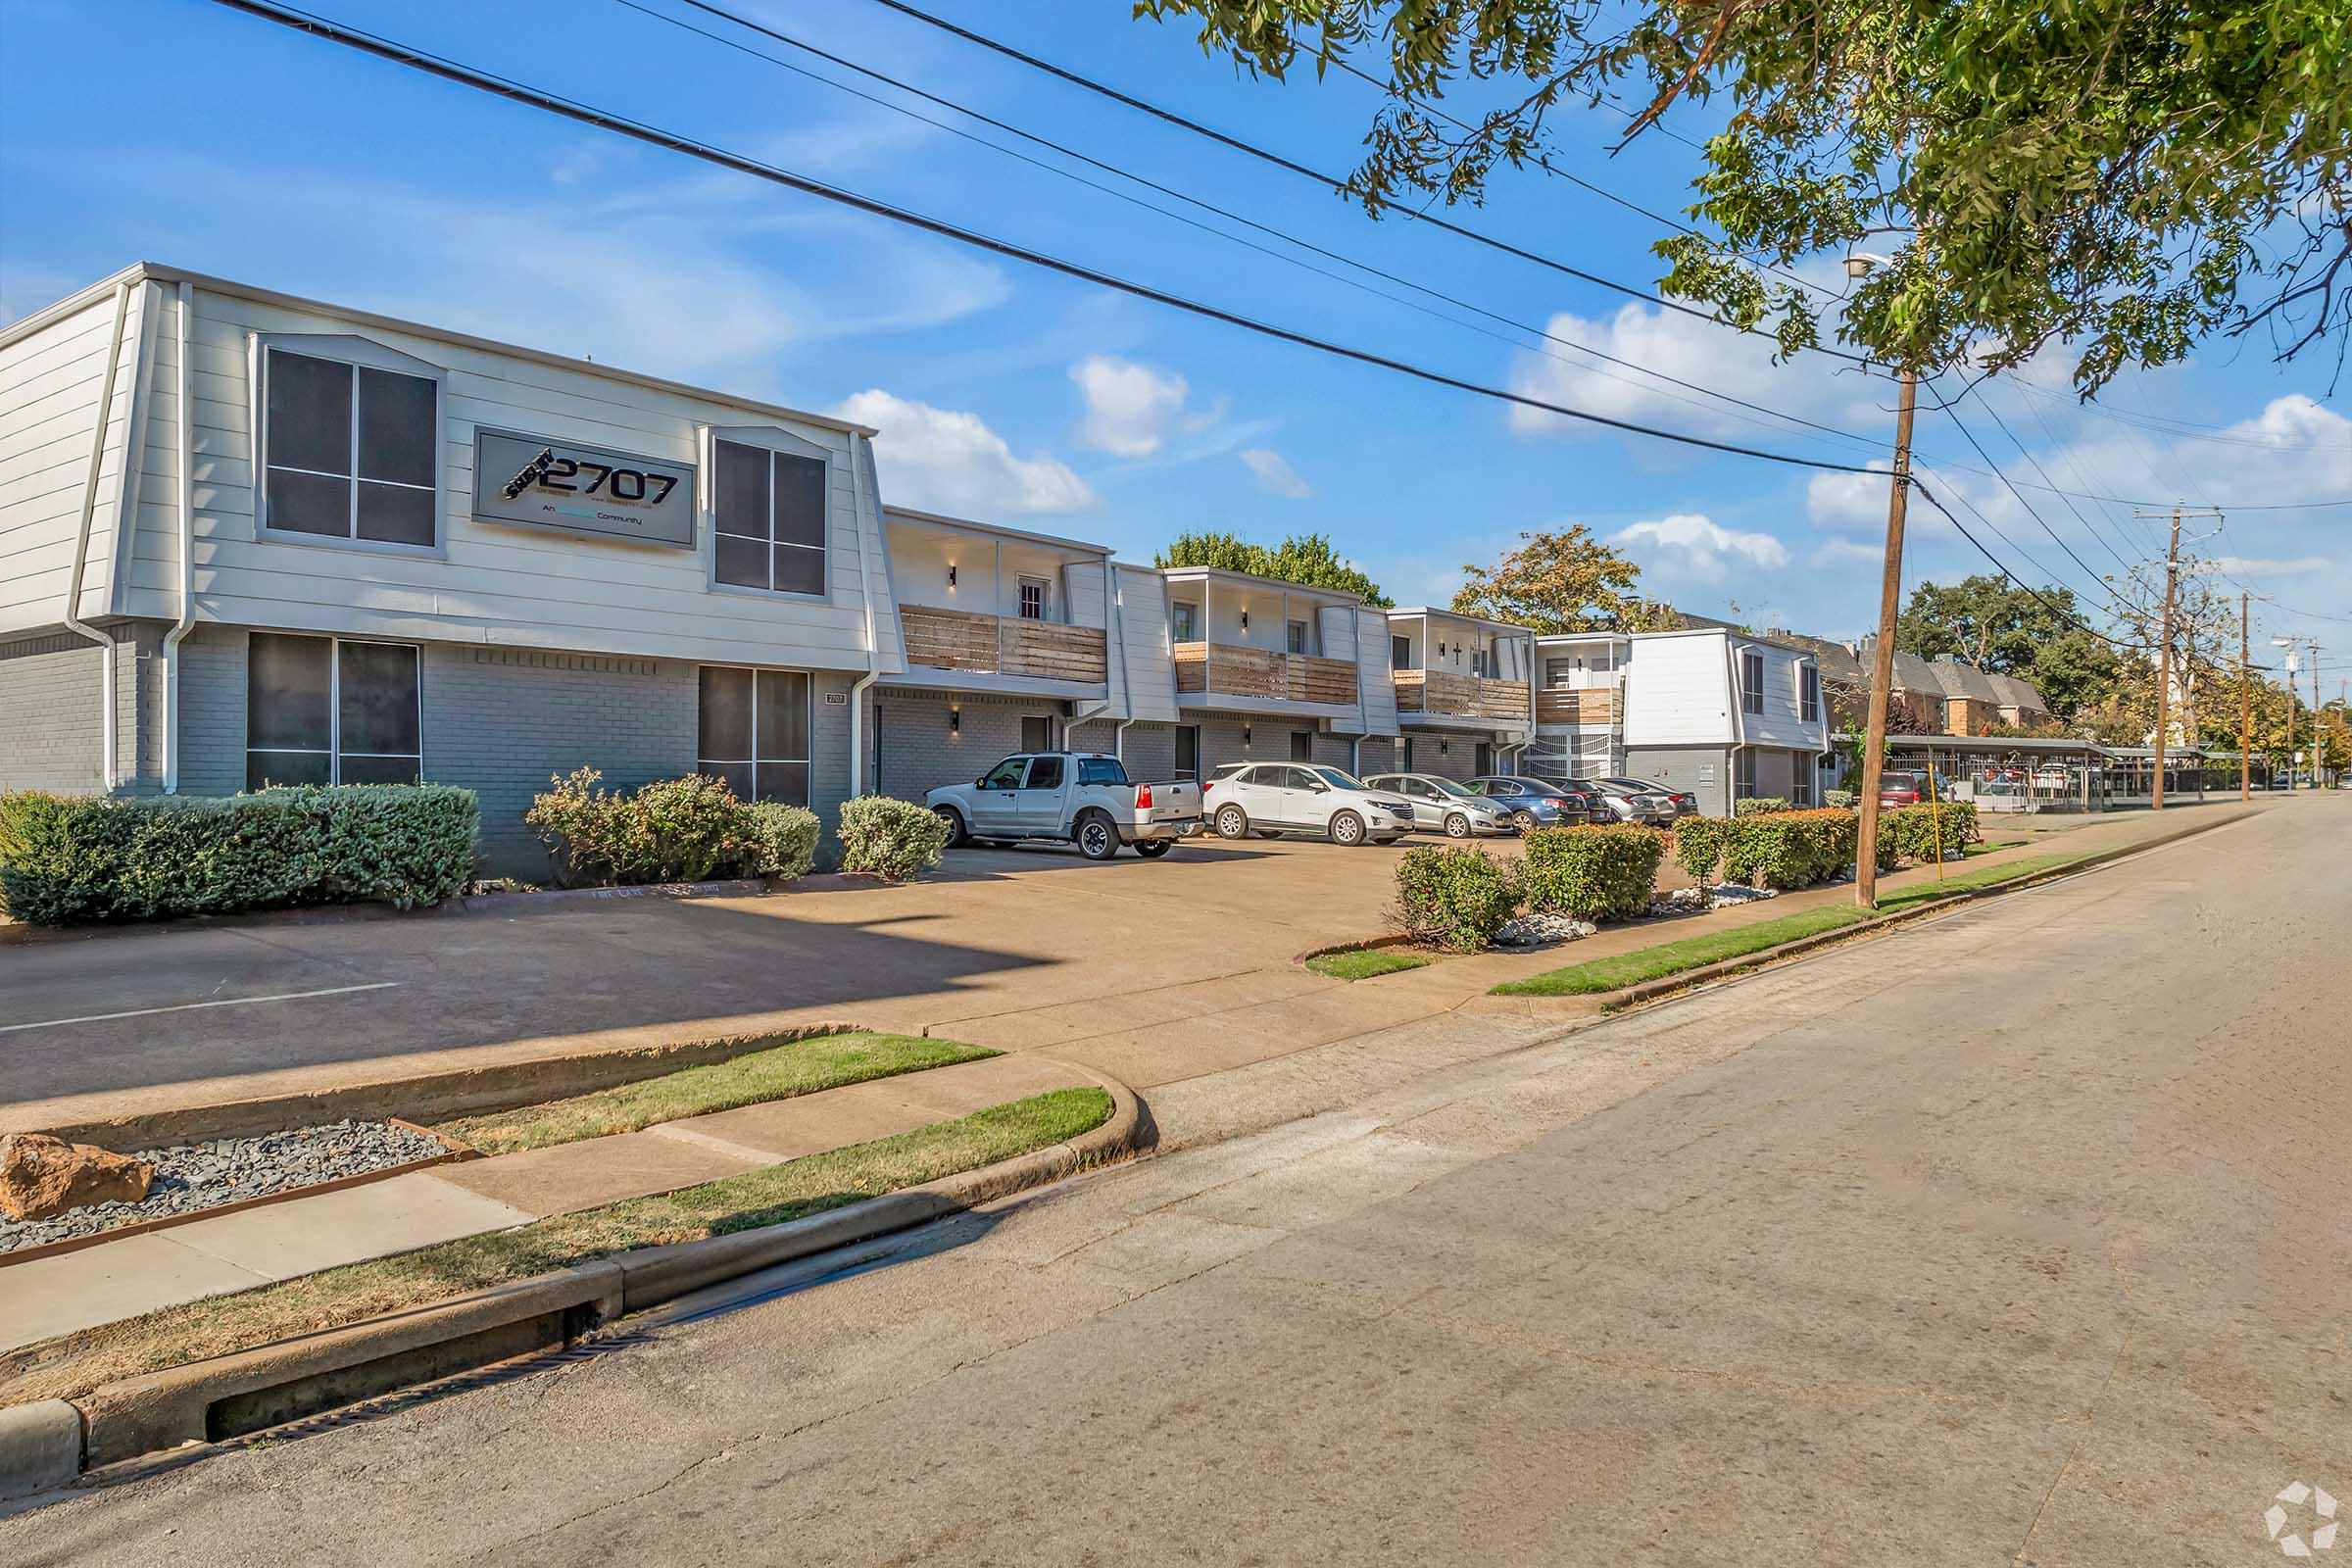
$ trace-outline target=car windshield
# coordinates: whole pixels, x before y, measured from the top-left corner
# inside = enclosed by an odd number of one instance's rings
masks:
[[[1335,788],[1359,791],[1365,787],[1363,783],[1346,772],[1332,767],[1312,767],[1306,771]]]

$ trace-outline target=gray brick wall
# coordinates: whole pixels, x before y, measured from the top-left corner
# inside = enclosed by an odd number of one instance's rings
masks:
[[[1057,740],[1063,732],[1060,701],[1052,698],[876,689],[867,691],[867,755],[875,765],[869,768],[869,788],[897,798],[919,801],[927,790],[949,784],[969,782],[1004,757],[1022,751],[1022,717],[1051,717]],[[960,730],[951,727],[951,709],[960,709]]]
[[[1431,774],[1456,780],[1465,780],[1478,775],[1478,736],[1465,732],[1407,732],[1403,750],[1409,754],[1409,765],[1405,770]]]
[[[1732,774],[1728,747],[1673,748],[1657,747],[1628,747],[1625,758],[1625,774],[1665,785],[1676,791],[1693,794],[1703,814],[1724,816],[1731,811]]]
[[[184,795],[224,796],[242,791],[245,782],[247,630],[207,624],[196,628],[179,646],[180,757],[179,789]]]
[[[103,702],[100,685],[105,650],[78,634],[63,629],[0,643],[0,789],[41,789],[67,794],[96,794],[104,787]],[[116,795],[151,794],[161,787],[161,742],[156,720],[161,699],[161,670],[156,656],[162,628],[151,622],[124,622],[104,628],[115,640]]]

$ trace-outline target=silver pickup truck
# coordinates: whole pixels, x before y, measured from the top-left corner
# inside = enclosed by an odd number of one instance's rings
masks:
[[[1108,860],[1127,843],[1146,858],[1163,856],[1181,839],[1202,831],[1201,793],[1198,783],[1132,783],[1120,760],[1109,755],[1057,752],[1018,755],[1004,759],[973,783],[939,787],[926,793],[925,804],[948,823],[951,845],[1023,839],[1053,839],[1075,843],[1088,859]]]

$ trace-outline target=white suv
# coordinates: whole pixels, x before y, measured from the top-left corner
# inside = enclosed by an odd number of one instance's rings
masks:
[[[1283,833],[1312,833],[1350,848],[1367,842],[1394,843],[1413,826],[1412,808],[1403,800],[1370,789],[1340,768],[1299,763],[1230,763],[1213,771],[1203,798],[1203,813],[1220,837],[1234,840],[1252,833],[1269,839]]]

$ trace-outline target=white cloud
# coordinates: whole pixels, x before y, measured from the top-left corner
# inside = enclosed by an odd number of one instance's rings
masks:
[[[854,395],[834,411],[839,416],[876,427],[876,463],[888,485],[890,500],[925,510],[987,518],[1000,514],[1067,514],[1092,510],[1100,500],[1080,474],[1047,455],[1023,459],[975,414],[941,409],[876,388]]]
[[[2311,556],[2293,559],[2220,556],[2209,560],[2204,564],[2213,571],[2232,576],[2274,576],[2304,575],[2330,570],[2333,564],[2327,557]]]
[[[1836,532],[1884,531],[1886,517],[1891,460],[1871,460],[1872,473],[1817,472],[1807,482],[1807,508],[1809,519],[1816,528]]]
[[[1280,454],[1269,448],[1247,448],[1240,453],[1241,459],[1255,476],[1262,487],[1273,494],[1294,499],[1304,499],[1314,493],[1312,488]]]
[[[1079,439],[1087,446],[1124,458],[1146,458],[1157,452],[1184,410],[1189,388],[1182,375],[1099,353],[1070,368],[1069,378],[1080,388],[1088,410],[1079,429]]]
[[[1777,570],[1788,564],[1791,556],[1784,543],[1769,533],[1730,530],[1697,514],[1675,514],[1661,519],[1638,522],[1612,535],[1610,543],[1631,548],[1649,564],[1663,568],[1671,575],[1705,581],[1721,580],[1731,568]]]

